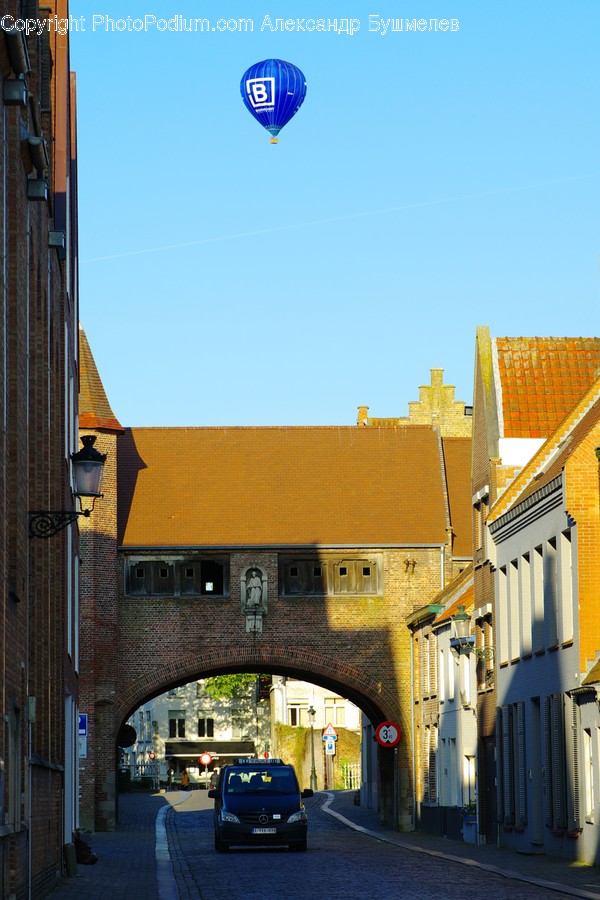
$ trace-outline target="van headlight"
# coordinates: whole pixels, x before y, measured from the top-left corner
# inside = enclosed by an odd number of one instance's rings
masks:
[[[288,819],[288,824],[307,821],[307,818],[305,810],[299,810],[291,815]]]
[[[231,823],[240,824],[240,819],[234,814],[225,810],[221,810],[221,821]]]

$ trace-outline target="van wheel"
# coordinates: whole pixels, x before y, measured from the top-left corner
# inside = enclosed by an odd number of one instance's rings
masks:
[[[215,849],[219,852],[227,852],[229,849],[229,844],[225,842],[218,836],[217,832],[215,832]]]

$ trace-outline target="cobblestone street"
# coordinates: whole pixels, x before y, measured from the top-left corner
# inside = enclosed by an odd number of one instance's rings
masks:
[[[323,895],[328,900],[364,900],[371,897],[434,898],[481,898],[501,900],[579,897],[600,900],[600,872],[596,867],[572,866],[562,860],[519,855],[492,847],[478,847],[419,834],[400,834],[381,827],[374,812],[353,805],[351,792],[319,793],[306,803],[310,821],[308,853],[292,853],[284,849],[233,850],[223,855],[214,850],[211,802],[204,791],[155,795],[122,795],[119,832],[95,835],[89,839],[100,858],[95,866],[78,866],[78,877],[63,880],[61,887],[50,895],[55,900],[84,897],[88,900],[228,900],[272,900],[283,897],[295,900]],[[163,849],[156,821],[164,821],[166,840]],[[160,854],[168,850],[166,861]]]

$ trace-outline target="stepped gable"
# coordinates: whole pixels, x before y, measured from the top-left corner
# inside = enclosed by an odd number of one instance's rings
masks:
[[[441,545],[448,541],[438,431],[429,426],[411,425],[397,428],[315,427],[128,428],[118,443],[119,544],[124,547],[271,547],[294,546],[363,547]],[[467,466],[463,478],[453,477],[450,508],[470,507],[469,471]]]
[[[494,367],[497,395],[501,400],[499,412],[501,438],[547,438],[587,390],[600,370],[600,338],[505,337],[492,339]]]
[[[80,429],[115,431],[120,433],[124,430],[112,411],[101,380],[86,336],[83,327],[79,326],[79,425]]]

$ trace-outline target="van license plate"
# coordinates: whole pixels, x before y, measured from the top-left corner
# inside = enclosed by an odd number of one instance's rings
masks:
[[[277,829],[275,828],[253,828],[252,831],[253,834],[275,834],[277,833]]]

